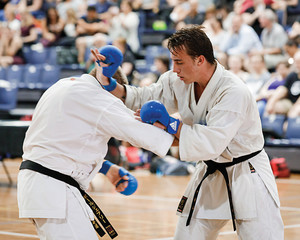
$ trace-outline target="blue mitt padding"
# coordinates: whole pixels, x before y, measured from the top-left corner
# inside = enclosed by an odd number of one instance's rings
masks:
[[[147,123],[152,124],[156,122],[160,122],[162,124],[166,127],[166,131],[170,133],[171,134],[175,134],[177,133],[180,122],[179,120],[169,116],[169,115],[165,107],[161,102],[154,100],[150,100],[143,105],[140,112],[140,116],[142,120],[142,121]]]
[[[117,186],[121,183],[128,181],[128,185],[125,189],[125,190],[119,193],[126,195],[130,195],[134,193],[137,189],[138,185],[138,183],[135,177],[126,170],[124,168],[120,168],[119,173],[120,176],[122,177],[126,175],[130,178],[127,180],[122,179],[118,182],[116,186]]]
[[[121,64],[123,60],[123,55],[121,51],[116,47],[111,45],[107,45],[98,49],[100,54],[105,56],[106,57],[105,61],[102,61],[106,64],[109,64],[109,66],[105,67],[103,67],[103,75],[109,78],[113,76]],[[97,62],[99,66],[99,59]]]

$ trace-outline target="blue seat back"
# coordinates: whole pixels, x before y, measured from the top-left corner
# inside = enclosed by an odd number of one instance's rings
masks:
[[[42,89],[44,90],[48,88],[60,79],[61,70],[59,66],[57,65],[51,65],[45,64],[42,66],[41,79],[37,84],[37,88]]]
[[[24,66],[22,65],[10,65],[12,66],[7,67],[6,72],[6,80],[17,85],[22,81],[23,77]]]
[[[33,64],[29,64],[25,66],[24,70],[24,74],[23,81],[20,82],[19,85],[20,88],[35,89],[36,87],[37,81],[38,83],[41,79],[41,77],[42,65]]]
[[[289,139],[295,138],[299,138],[300,140],[300,117],[296,117],[298,118],[288,118],[288,123],[286,132],[285,137]]]
[[[283,125],[286,118],[285,115],[270,115],[268,116],[263,116],[261,120],[262,122],[262,128],[264,132],[269,132],[269,133],[273,132],[274,135],[277,135],[273,137],[282,137],[283,135]]]
[[[16,106],[17,100],[17,96],[18,88],[8,81],[2,80],[0,80],[0,110],[5,111],[7,111],[15,108]]]

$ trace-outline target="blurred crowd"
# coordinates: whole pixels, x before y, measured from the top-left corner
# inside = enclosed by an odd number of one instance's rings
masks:
[[[261,116],[273,114],[282,114],[288,117],[295,117],[300,116],[300,54],[299,50],[300,36],[300,2],[296,0],[162,0],[10,0],[3,0],[0,4],[0,66],[5,67],[15,64],[26,64],[22,50],[26,46],[41,45],[45,48],[57,46],[76,48],[76,63],[85,67],[87,73],[93,66],[92,58],[86,56],[87,50],[93,47],[98,48],[107,44],[112,44],[118,47],[124,54],[124,59],[122,67],[131,85],[142,86],[156,82],[160,75],[169,70],[172,66],[170,59],[167,55],[156,56],[152,68],[147,72],[140,73],[136,65],[138,60],[145,57],[142,53],[146,47],[142,41],[142,33],[141,28],[164,33],[165,40],[161,42],[161,47],[166,47],[168,37],[173,31],[192,24],[198,24],[203,26],[213,45],[216,59],[227,69],[231,71],[241,78],[255,96]]]

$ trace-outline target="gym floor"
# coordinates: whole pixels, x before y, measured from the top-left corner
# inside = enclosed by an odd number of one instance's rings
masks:
[[[103,211],[117,231],[119,235],[116,239],[121,240],[171,240],[174,233],[177,221],[176,210],[181,197],[189,180],[189,177],[169,176],[160,177],[150,174],[148,170],[140,170],[132,172],[137,178],[139,183],[139,187],[136,193],[131,196],[124,196],[114,191],[114,186],[103,176],[99,174],[93,181],[89,194],[97,203]],[[18,168],[22,159],[5,159],[5,163],[13,181],[12,185],[8,185],[8,179],[2,166],[0,166],[0,240],[29,240],[38,239],[34,226],[26,219],[18,219],[17,192],[16,187]],[[292,174],[290,178],[284,179],[277,179],[278,188],[281,201],[281,212],[285,227],[285,240],[298,240],[300,235],[300,174]],[[217,240],[237,240],[236,232],[233,232],[231,221],[223,228]],[[102,239],[109,240],[107,233]]]

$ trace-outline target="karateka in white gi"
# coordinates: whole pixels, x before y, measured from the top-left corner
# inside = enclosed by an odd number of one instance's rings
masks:
[[[26,135],[23,148],[24,152],[23,162],[33,162],[71,177],[77,181],[82,189],[86,190],[96,173],[103,168],[103,159],[107,152],[107,143],[111,137],[129,142],[133,145],[147,149],[161,156],[165,156],[173,142],[174,137],[161,129],[139,121],[135,119],[134,112],[127,108],[122,101],[105,90],[98,80],[102,76],[102,68],[97,65],[97,71],[93,70],[90,74],[84,74],[79,77],[73,77],[61,79],[47,90],[40,99],[34,112],[32,121]],[[69,239],[94,240],[99,239],[90,220],[94,220],[94,214],[86,203],[78,189],[64,182],[31,170],[24,169],[19,172],[18,179],[18,202],[20,218],[31,218],[36,226],[40,239],[47,239],[64,240]],[[119,174],[120,167],[113,165],[106,168],[107,176],[112,183],[116,184],[121,178]],[[118,192],[124,191],[128,185],[126,181],[117,187]],[[128,180],[128,176],[124,176],[123,180]],[[108,85],[103,87],[112,87]]]
[[[259,114],[255,100],[242,80],[227,70],[215,60],[211,43],[200,25],[179,30],[169,38],[168,45],[173,63],[173,69],[163,74],[157,82],[148,87],[138,88],[126,85],[118,85],[111,93],[125,101],[126,106],[134,110],[140,109],[148,100],[157,100],[163,104],[170,114],[178,112],[182,119],[175,135],[179,140],[179,151],[180,159],[184,161],[194,161],[198,163],[178,208],[179,219],[175,234],[175,240],[211,240],[216,239],[221,228],[234,216],[238,237],[242,240],[284,240],[284,229],[279,207],[280,203],[276,184],[266,152],[263,150],[264,142]],[[191,211],[192,203],[195,193],[208,168],[206,162],[232,164],[237,159],[242,161],[232,166],[226,168],[231,192],[233,208],[230,206],[229,195],[224,177],[220,171],[214,171],[205,178],[195,199],[194,211]],[[102,78],[102,84],[108,84],[107,78]],[[190,221],[187,216],[191,216]]]

